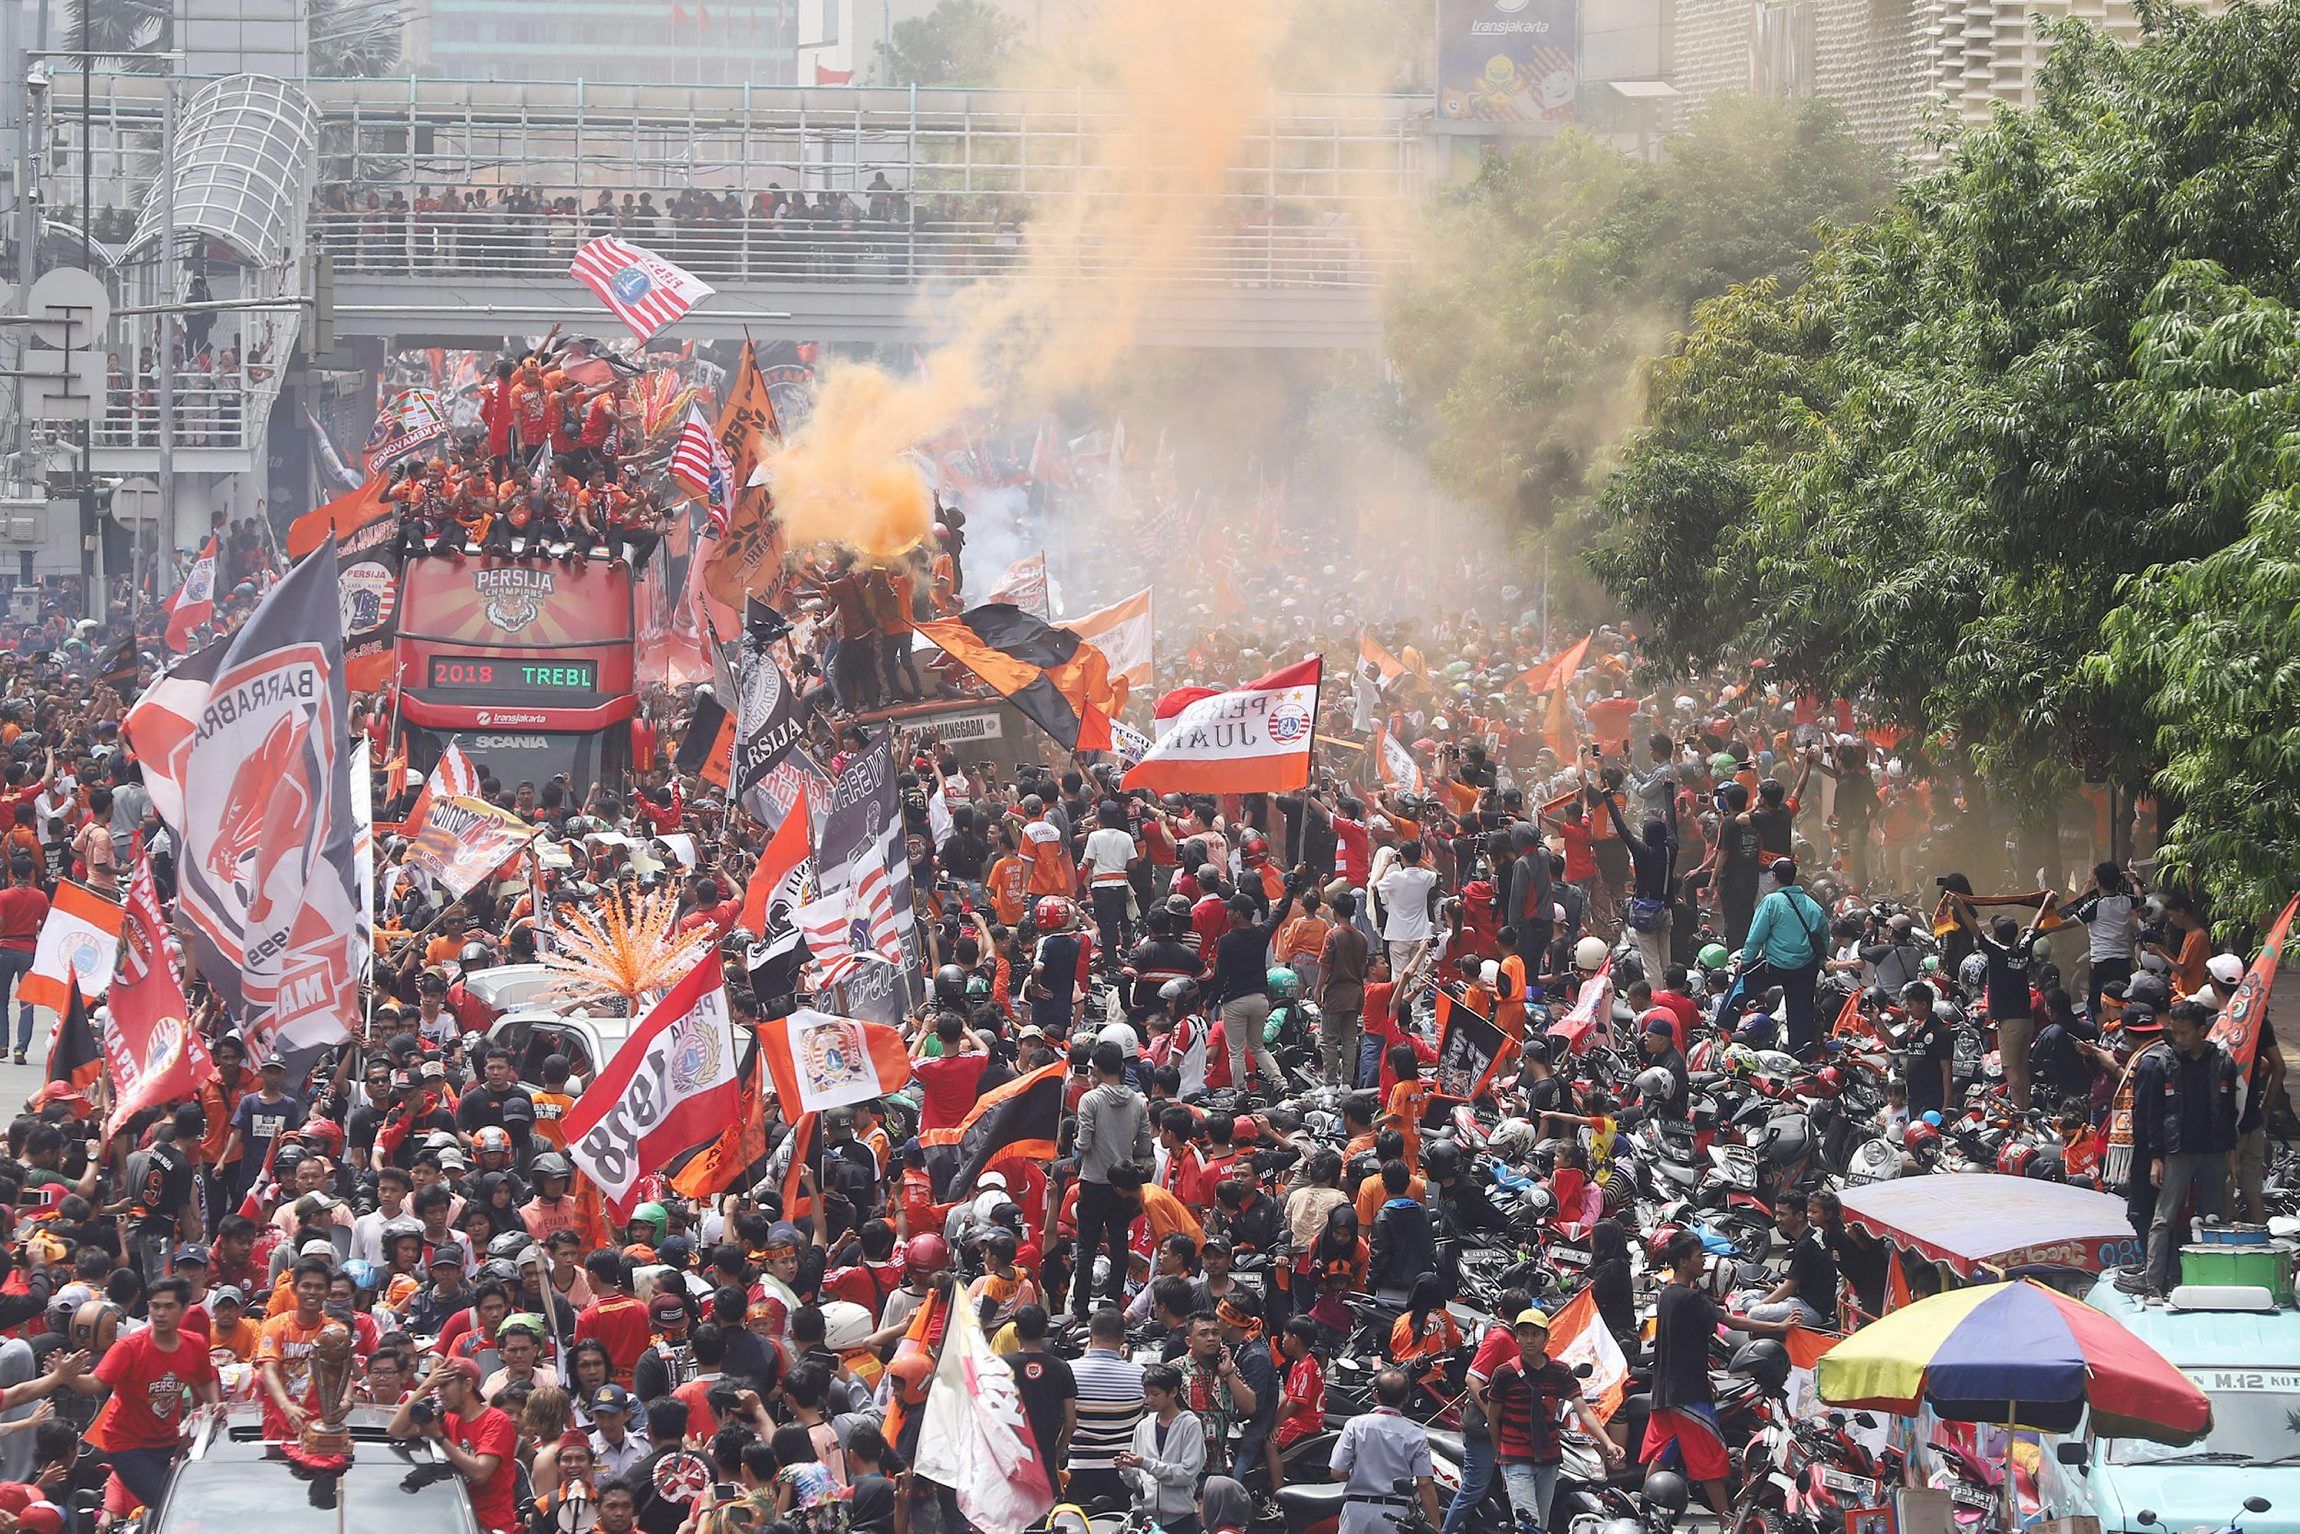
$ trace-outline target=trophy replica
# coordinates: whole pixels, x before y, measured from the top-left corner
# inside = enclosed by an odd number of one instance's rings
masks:
[[[291,1459],[310,1470],[342,1470],[349,1462],[354,1441],[344,1425],[351,1403],[355,1372],[355,1344],[352,1329],[341,1321],[330,1321],[315,1337],[308,1362],[313,1386],[314,1418],[302,1430],[297,1444],[288,1452]]]

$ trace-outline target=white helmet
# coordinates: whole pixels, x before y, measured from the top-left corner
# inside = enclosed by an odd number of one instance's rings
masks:
[[[1675,1080],[1666,1068],[1657,1066],[1646,1069],[1636,1076],[1633,1084],[1640,1098],[1648,1103],[1660,1101],[1671,1094]]]
[[[1520,1159],[1529,1151],[1535,1139],[1534,1125],[1523,1117],[1510,1117],[1500,1121],[1487,1138],[1486,1149],[1496,1157],[1506,1160]]]
[[[1602,968],[1609,954],[1609,949],[1602,939],[1592,936],[1580,939],[1574,950],[1574,964],[1576,969],[1585,974],[1592,974]]]

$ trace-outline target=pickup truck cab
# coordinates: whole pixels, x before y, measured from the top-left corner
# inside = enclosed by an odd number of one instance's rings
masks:
[[[2086,1302],[2121,1323],[2195,1381],[2211,1400],[2214,1423],[2206,1439],[2182,1447],[2132,1439],[2087,1438],[2084,1463],[2057,1465],[2063,1490],[2056,1513],[2098,1516],[2103,1534],[2182,1534],[2198,1528],[2218,1530],[2239,1519],[2246,1534],[2300,1534],[2300,1310],[2269,1304],[2267,1290],[2176,1289],[2170,1302],[2143,1302],[2103,1278],[2089,1292]],[[2266,1498],[2269,1511],[2245,1512],[2246,1497]]]

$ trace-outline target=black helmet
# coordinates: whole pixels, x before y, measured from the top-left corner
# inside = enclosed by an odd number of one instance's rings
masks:
[[[1423,1155],[1424,1167],[1431,1177],[1440,1180],[1455,1175],[1460,1169],[1460,1148],[1452,1141],[1436,1140],[1427,1147]]]
[[[934,990],[937,1002],[948,1007],[963,1010],[966,1004],[966,972],[961,966],[952,963],[943,965],[935,971]]]
[[[487,1257],[492,1260],[499,1259],[515,1263],[523,1252],[533,1243],[532,1237],[524,1230],[505,1232],[494,1237],[486,1247]]]
[[[535,1157],[529,1173],[538,1183],[551,1178],[566,1178],[571,1176],[570,1166],[564,1157],[555,1152],[545,1152]]]
[[[1746,1343],[1734,1353],[1728,1366],[1729,1372],[1750,1378],[1768,1392],[1779,1392],[1786,1386],[1792,1361],[1780,1341],[1770,1338],[1759,1338]]]
[[[1689,1504],[1689,1486],[1683,1475],[1667,1470],[1657,1470],[1650,1473],[1643,1482],[1642,1495],[1647,1503],[1663,1508],[1674,1514],[1684,1514]]]
[[[1159,988],[1158,997],[1161,1004],[1172,1014],[1177,1015],[1195,1005],[1200,995],[1200,988],[1196,980],[1188,977],[1177,977],[1166,982]]]
[[[491,1257],[481,1264],[476,1276],[479,1283],[518,1283],[519,1275],[516,1264],[506,1259]]]

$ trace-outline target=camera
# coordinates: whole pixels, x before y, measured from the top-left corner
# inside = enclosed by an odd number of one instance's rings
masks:
[[[429,1428],[440,1420],[441,1408],[437,1400],[429,1395],[411,1402],[408,1409],[410,1421],[419,1427]]]

